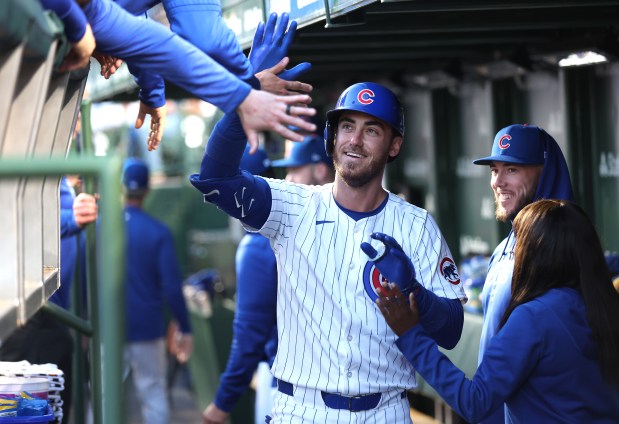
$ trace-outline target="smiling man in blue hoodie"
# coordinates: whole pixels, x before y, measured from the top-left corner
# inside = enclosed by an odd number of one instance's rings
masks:
[[[495,213],[497,220],[511,223],[519,211],[532,202],[542,199],[550,199],[573,200],[573,192],[568,169],[565,159],[557,142],[544,130],[536,126],[515,124],[503,128],[495,135],[491,155],[475,160],[473,164],[490,166],[490,184],[494,194],[496,209]],[[511,230],[508,235],[493,252],[481,297],[484,315],[478,362],[481,363],[490,339],[495,336],[511,296],[511,283],[514,264],[514,249],[516,238]],[[482,423],[505,423],[504,410],[500,408]]]

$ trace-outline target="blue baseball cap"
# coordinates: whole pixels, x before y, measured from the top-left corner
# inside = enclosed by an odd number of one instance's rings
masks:
[[[317,135],[306,136],[302,142],[293,142],[289,156],[286,158],[274,161],[272,165],[274,167],[298,167],[322,162],[331,166],[332,164],[332,160],[327,154],[325,147],[323,138]]]
[[[132,192],[147,190],[149,186],[149,169],[145,162],[137,158],[128,158],[123,162],[122,178],[122,182],[126,190]]]
[[[260,175],[271,167],[271,162],[265,150],[259,147],[254,154],[249,154],[250,146],[246,145],[243,155],[240,162],[240,168],[254,175]]]
[[[547,142],[550,137],[544,130],[536,126],[532,126],[519,124],[514,124],[501,129],[496,135],[493,143],[491,155],[472,161],[477,165],[487,165],[494,161],[526,165],[539,165],[545,163]]]

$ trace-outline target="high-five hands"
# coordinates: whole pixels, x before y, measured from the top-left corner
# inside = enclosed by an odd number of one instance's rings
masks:
[[[415,269],[410,259],[404,252],[402,248],[394,238],[383,233],[372,233],[369,237],[382,243],[377,250],[369,243],[365,242],[361,243],[361,248],[378,269],[384,278],[396,284],[404,295],[407,296],[417,287],[418,283],[415,277]]]

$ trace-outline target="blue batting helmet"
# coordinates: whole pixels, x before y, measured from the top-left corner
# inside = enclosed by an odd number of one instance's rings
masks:
[[[394,93],[384,86],[370,82],[364,82],[355,84],[347,88],[340,96],[334,109],[327,112],[327,121],[324,133],[325,148],[329,157],[333,153],[335,130],[337,127],[340,114],[345,111],[356,111],[365,113],[382,120],[389,124],[398,135],[404,136],[404,119],[402,106]],[[396,158],[394,157],[389,159],[392,160]]]

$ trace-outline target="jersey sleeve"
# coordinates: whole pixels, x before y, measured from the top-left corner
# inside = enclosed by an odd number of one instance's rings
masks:
[[[427,289],[432,291],[439,296],[451,299],[459,299],[464,303],[467,299],[463,289],[457,269],[449,248],[438,226],[432,216],[428,214],[422,227],[419,235],[411,234],[410,237],[417,238],[416,244],[413,244],[413,251],[411,257],[414,266],[417,273],[417,280]]]
[[[77,42],[84,36],[87,24],[87,18],[74,0],[39,0],[44,9],[53,11],[64,24],[64,32],[67,38],[71,42]]]
[[[528,379],[543,353],[543,331],[530,331],[538,326],[536,316],[521,306],[515,309],[504,327],[492,341],[472,380],[467,379],[464,373],[453,364],[438,348],[434,341],[425,334],[421,326],[417,326],[401,336],[396,343],[398,347],[421,375],[459,415],[469,422],[478,422],[499,408],[503,407],[504,402]]]
[[[295,222],[312,196],[312,191],[309,187],[304,185],[291,183],[284,180],[264,179],[268,182],[271,192],[271,211],[264,225],[259,229],[261,234],[265,235],[267,238],[276,240],[272,245],[274,250],[277,250],[283,240],[289,237],[288,231],[293,227]]]

